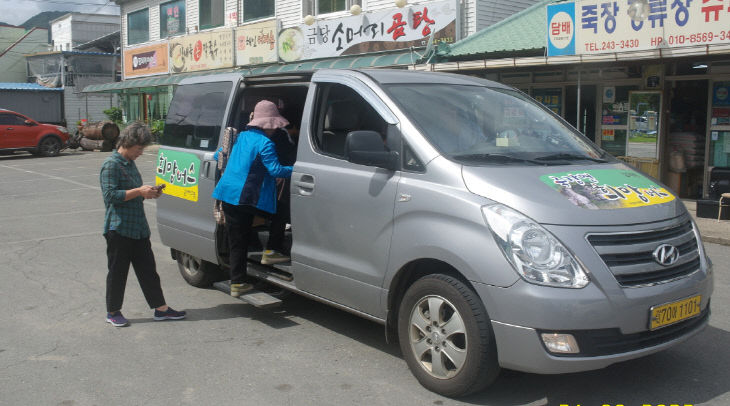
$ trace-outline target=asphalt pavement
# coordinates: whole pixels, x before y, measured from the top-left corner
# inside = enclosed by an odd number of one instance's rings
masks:
[[[144,204],[153,233],[152,241],[166,299],[173,308],[189,311],[187,320],[154,322],[132,271],[129,275],[123,312],[133,325],[117,329],[104,322],[105,246],[101,233],[104,210],[98,183],[98,169],[108,153],[65,151],[57,158],[39,158],[29,155],[0,156],[0,278],[0,405],[205,405],[220,404],[255,405],[605,405],[730,405],[730,259],[730,248],[710,242],[705,245],[715,265],[715,286],[710,327],[683,344],[663,352],[591,372],[546,376],[504,370],[490,390],[464,399],[449,399],[425,390],[411,375],[396,345],[385,342],[382,326],[295,295],[286,299],[282,308],[261,311],[212,289],[197,289],[186,284],[156,232],[154,200]],[[149,151],[136,161],[146,182],[151,184],[156,151]],[[698,219],[703,235],[723,231]]]

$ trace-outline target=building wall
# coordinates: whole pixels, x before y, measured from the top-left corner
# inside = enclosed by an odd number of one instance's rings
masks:
[[[0,53],[1,53],[25,34],[25,29],[21,27],[4,26],[0,26]]]
[[[114,106],[115,95],[111,93],[81,93],[74,87],[66,87],[64,90],[64,103],[65,117],[69,128],[74,128],[77,121],[82,119],[86,119],[90,122],[101,121],[109,119],[102,111]]]
[[[492,1],[478,0],[453,0],[462,3],[462,37],[494,23],[511,14],[532,4],[537,0],[496,0]],[[159,41],[159,5],[166,0],[138,0],[126,2],[121,5],[121,34],[123,47],[127,47],[127,14],[143,9],[148,7],[150,22],[149,42]],[[302,24],[302,0],[276,0],[276,18],[280,21],[282,29]],[[243,0],[225,0],[225,12],[224,27],[234,27],[243,23]],[[198,10],[199,0],[186,0],[186,27],[190,33],[194,33],[199,25],[199,14]],[[363,11],[367,12],[395,8],[394,0],[362,0]],[[335,18],[349,15],[349,10],[339,13],[333,13],[327,17]],[[500,4],[490,8],[484,5],[492,2]],[[237,14],[237,19],[231,18],[233,13]],[[409,5],[418,3],[410,0]],[[137,46],[142,44],[132,44]]]
[[[119,30],[120,21],[119,16],[77,13],[69,13],[51,22],[51,35],[54,46],[53,50],[70,50],[79,45]]]
[[[492,0],[488,1],[474,0],[469,0],[467,21],[468,19],[468,27],[467,32],[469,35],[494,24],[508,17],[537,3],[537,0]]]
[[[47,29],[34,28],[23,38],[10,47],[6,47],[0,51],[0,82],[6,82],[27,83],[27,69],[25,56],[23,55],[48,51],[47,34]]]

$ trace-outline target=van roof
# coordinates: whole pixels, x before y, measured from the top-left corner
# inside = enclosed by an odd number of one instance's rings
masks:
[[[356,71],[358,71],[369,76],[374,80],[382,84],[403,83],[414,83],[447,84],[476,85],[503,88],[508,89],[509,87],[497,82],[466,75],[437,72],[417,71],[393,69],[361,69]]]

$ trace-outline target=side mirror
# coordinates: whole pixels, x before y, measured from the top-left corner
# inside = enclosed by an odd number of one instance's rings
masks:
[[[31,126],[36,125],[30,120],[25,120],[24,123],[27,126]]]
[[[347,134],[345,145],[345,157],[350,162],[358,164],[377,167],[394,171],[399,169],[400,156],[398,152],[389,150],[384,143],[380,133],[373,131],[354,131]]]

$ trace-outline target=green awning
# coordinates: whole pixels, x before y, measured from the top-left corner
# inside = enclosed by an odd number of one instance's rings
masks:
[[[549,4],[562,2],[564,0],[539,0],[531,6],[506,18],[495,24],[479,31],[455,43],[448,45],[439,45],[439,56],[441,60],[470,60],[476,55],[483,55],[499,53],[506,53],[512,55],[518,52],[542,55],[547,44],[547,33],[546,8]]]
[[[277,64],[252,68],[248,70],[244,69],[243,72],[247,75],[267,74],[285,72],[305,71],[328,68],[333,69],[345,69],[378,67],[413,65],[420,59],[420,55],[408,50],[408,51],[350,56],[317,60],[298,62],[286,64]]]
[[[174,85],[186,78],[198,76],[205,76],[220,73],[230,73],[235,71],[232,69],[225,70],[207,71],[181,74],[152,76],[136,79],[131,79],[118,82],[113,82],[86,86],[82,92],[86,93],[107,92],[118,93],[125,89],[140,88],[152,88],[162,86]]]
[[[174,85],[186,78],[197,76],[203,76],[221,73],[239,72],[245,76],[285,72],[308,71],[325,68],[344,69],[413,65],[421,58],[419,54],[409,50],[407,51],[361,55],[291,63],[287,64],[276,64],[256,67],[221,70],[169,75],[162,75],[87,86],[83,89],[83,93],[102,92],[118,93],[126,89],[151,88],[161,86]]]

